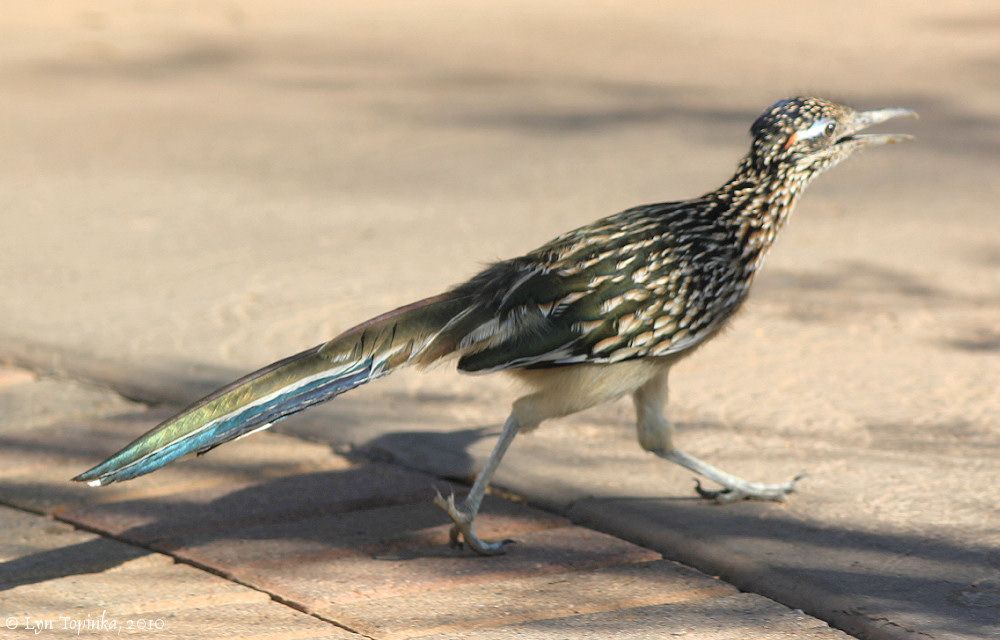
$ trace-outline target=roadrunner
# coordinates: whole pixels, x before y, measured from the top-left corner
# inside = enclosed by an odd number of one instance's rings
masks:
[[[474,373],[506,371],[527,382],[534,391],[515,401],[493,451],[461,505],[438,494],[434,501],[453,521],[450,537],[453,546],[464,544],[483,555],[501,554],[507,541],[487,541],[476,536],[474,522],[490,479],[517,433],[534,429],[547,419],[565,416],[631,393],[636,408],[639,445],[718,484],[721,490],[696,489],[702,497],[724,502],[742,499],[783,500],[799,478],[781,484],[750,483],[683,452],[673,444],[673,426],[664,415],[669,367],[718,333],[741,306],[770,246],[809,182],[861,148],[906,140],[908,135],[859,133],[871,125],[914,112],[897,108],[859,112],[840,104],[814,97],[795,97],[774,103],[751,125],[751,147],[732,178],[716,190],[694,199],[637,206],[564,234],[525,256],[496,263],[445,293],[407,305],[364,322],[328,342],[272,364],[217,391],[152,429],[100,464],[74,478],[96,486],[138,477],[191,452],[203,453],[219,445],[266,428],[281,419],[408,365],[423,366],[446,357],[456,357],[459,371]]]

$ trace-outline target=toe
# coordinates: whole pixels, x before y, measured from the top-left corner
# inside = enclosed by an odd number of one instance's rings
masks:
[[[462,548],[463,545],[461,535],[461,531],[457,525],[453,524],[449,531],[449,542],[448,544],[450,548]]]
[[[489,556],[503,555],[506,551],[505,547],[509,544],[515,543],[513,540],[507,539],[500,541],[487,541],[472,537],[471,540],[468,540],[470,548],[480,555]]]
[[[711,490],[703,488],[700,479],[695,478],[695,491],[701,498],[709,500],[717,500],[720,496],[731,493],[732,489]]]
[[[714,497],[714,501],[718,504],[729,504],[741,501],[749,498],[748,494],[736,490],[728,489],[727,490],[718,492]]]

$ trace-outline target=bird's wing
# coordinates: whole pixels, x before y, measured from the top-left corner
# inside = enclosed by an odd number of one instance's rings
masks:
[[[701,247],[688,247],[666,218],[652,215],[649,206],[629,210],[559,238],[523,258],[495,264],[461,287],[486,310],[476,315],[487,320],[472,328],[461,342],[459,368],[468,372],[487,372],[511,368],[538,368],[580,363],[611,363],[633,358],[670,355],[696,345],[714,330],[719,317],[717,306],[724,303],[731,292],[712,291],[713,283],[726,279],[712,277],[713,256],[699,255],[697,272],[685,261]],[[731,268],[732,256],[719,256],[718,269]]]

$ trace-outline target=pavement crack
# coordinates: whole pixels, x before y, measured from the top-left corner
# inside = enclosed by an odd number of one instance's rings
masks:
[[[176,563],[188,566],[265,595],[277,603],[300,612],[318,620],[370,640],[374,639],[336,620],[317,614],[301,604],[249,582],[238,578],[231,574],[191,560],[157,547],[153,544],[142,544],[124,537],[114,535],[107,531],[85,525],[71,519],[62,517],[57,514],[29,508],[0,499],[0,505],[16,510],[66,524],[77,530],[92,533],[105,539],[114,540],[122,544],[154,554],[169,557]]]

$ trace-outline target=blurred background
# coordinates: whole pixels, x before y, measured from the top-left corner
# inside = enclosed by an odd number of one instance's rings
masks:
[[[814,185],[779,240],[749,306],[727,336],[684,364],[674,383],[676,402],[712,419],[826,432],[835,425],[868,428],[867,440],[897,439],[896,431],[866,424],[911,424],[917,439],[938,440],[941,426],[996,435],[1000,352],[1000,180],[1000,16],[993,2],[920,3],[686,2],[234,2],[145,0],[108,2],[7,2],[0,20],[0,334],[147,366],[221,366],[238,373],[331,337],[349,325],[459,282],[486,262],[523,253],[566,230],[635,204],[694,196],[720,185],[746,150],[748,126],[762,109],[784,95],[817,93],[863,108],[904,105],[920,112],[922,120],[891,125],[919,139],[858,157]],[[404,397],[444,387],[472,402],[446,403],[434,420],[500,420],[510,395],[501,383],[441,374],[427,378],[407,374],[385,384]]]

